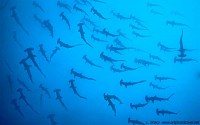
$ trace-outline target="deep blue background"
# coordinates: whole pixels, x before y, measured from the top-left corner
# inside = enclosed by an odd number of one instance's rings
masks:
[[[72,14],[63,8],[59,8],[56,4],[58,0],[36,0],[44,9],[45,13],[32,6],[32,0],[9,0],[7,5],[0,8],[0,116],[2,125],[34,125],[38,124],[42,125],[46,125],[50,124],[49,120],[46,118],[49,113],[56,113],[55,120],[60,124],[70,125],[91,124],[98,125],[107,124],[118,125],[127,124],[127,118],[136,119],[145,122],[151,120],[200,120],[199,110],[200,100],[200,89],[198,73],[200,72],[199,63],[191,62],[182,64],[173,62],[174,57],[178,55],[177,51],[169,53],[160,51],[157,45],[159,41],[167,46],[179,49],[179,42],[182,28],[184,32],[183,39],[184,47],[191,49],[200,49],[199,21],[200,23],[199,8],[200,2],[196,0],[191,1],[187,0],[153,0],[148,1],[162,6],[153,8],[163,14],[163,16],[157,15],[150,13],[151,8],[147,6],[147,0],[105,0],[106,4],[98,3],[90,1],[94,7],[106,17],[111,18],[108,20],[103,20],[94,15],[90,11],[91,5],[77,5],[88,13],[90,19],[98,25],[100,29],[105,28],[115,34],[117,29],[121,29],[131,41],[119,37],[127,47],[135,47],[146,51],[147,53],[130,50],[122,51],[123,55],[118,55],[105,49],[107,44],[112,44],[114,38],[110,37],[106,37],[100,34],[94,34],[100,38],[109,41],[109,43],[102,43],[94,41],[90,38],[93,28],[91,25],[87,24],[88,28],[84,26],[86,40],[95,48],[88,47],[80,37],[77,25],[84,16],[83,14],[72,9]],[[155,66],[143,67],[134,71],[129,71],[122,73],[113,73],[110,69],[111,64],[105,62],[98,57],[102,51],[111,57],[126,60],[125,64],[134,67],[140,66],[133,61],[136,58],[154,61],[149,59],[149,53],[157,55],[166,61],[165,63],[157,61],[161,66]],[[14,98],[19,98],[19,94],[16,90],[21,86],[17,83],[17,78],[22,79],[33,92],[27,92],[24,88],[24,93],[27,99],[40,114],[36,115],[25,105],[23,101],[17,100],[25,117],[22,118],[9,102]],[[111,10],[118,12],[127,17],[131,14],[143,20],[149,30],[139,32],[152,37],[144,38],[140,38],[136,37],[132,34],[132,30],[129,26],[130,23],[134,24],[134,21],[128,20],[119,20],[111,14]],[[23,50],[29,47],[33,47],[35,56],[37,54],[36,60],[47,77],[45,79],[33,65],[31,69],[34,83],[31,83],[23,66],[19,64],[19,61],[28,55]],[[57,41],[58,37],[64,42],[72,45],[81,43],[85,45],[70,49],[60,48],[49,64],[39,51],[39,44],[43,43],[48,58],[57,45]],[[76,78],[75,84],[79,93],[89,99],[85,100],[78,98],[69,87],[68,81],[74,77],[70,74],[71,67],[87,76],[97,79],[97,82]],[[145,103],[145,95],[151,96],[156,95],[163,97],[168,97],[171,93],[176,93],[169,101],[163,102],[150,103],[146,107],[136,110],[129,107],[130,102],[135,103]],[[113,112],[103,97],[104,92],[117,95],[122,100],[124,104],[115,103],[117,111],[117,116],[115,117]],[[35,14],[43,20],[49,19],[54,29],[54,37],[52,38],[47,30],[41,27],[39,23],[34,20],[33,15]],[[25,28],[29,31],[30,35],[26,35],[11,16],[10,7],[16,6],[16,11],[19,18]],[[59,104],[53,90],[60,87],[63,100],[69,110],[68,112]],[[118,84],[121,79],[125,81],[132,81],[147,80],[147,82],[126,88]],[[156,108],[163,109],[168,109],[179,113],[177,115],[161,116],[157,116],[155,112]],[[42,105],[40,105],[40,95],[42,92],[39,88],[39,84],[42,84],[48,88],[52,97],[50,100],[44,92]],[[167,20],[173,20],[187,24],[191,28],[185,27],[173,27],[165,25]],[[85,63],[81,56],[86,55],[97,64],[101,65],[103,69],[93,67]],[[176,81],[167,81],[161,82],[153,80],[156,74],[160,76],[167,76],[176,78]],[[69,30],[66,24],[58,15],[63,11],[69,20],[71,25],[71,30]],[[163,86],[171,86],[165,90],[158,90],[152,89],[149,85],[150,82]],[[186,53],[188,57],[200,60],[199,54],[199,50]],[[17,37],[22,46],[18,46],[13,39],[13,32],[17,32]],[[10,75],[13,82],[13,90],[11,90],[6,75]],[[175,16],[169,13],[172,11],[177,11],[183,14],[183,16]],[[62,0],[72,7],[75,2],[72,0]],[[0,5],[4,5],[7,0],[1,0]],[[9,64],[13,72],[11,72],[5,64]],[[121,63],[115,63],[115,67],[119,67]]]

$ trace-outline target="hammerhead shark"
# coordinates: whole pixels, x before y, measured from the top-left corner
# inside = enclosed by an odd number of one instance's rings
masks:
[[[109,62],[113,64],[115,62],[124,61],[126,60],[120,60],[114,59],[104,54],[104,52],[101,52],[100,57],[103,61],[105,61]]]
[[[86,44],[93,48],[93,46],[89,44],[86,40],[84,34],[85,36],[85,32],[83,30],[83,26],[84,24],[83,23],[79,23],[78,26],[79,28],[78,32],[80,33],[81,37]]]
[[[189,58],[179,58],[175,57],[174,59],[174,63],[179,62],[182,64],[184,62],[192,62],[190,61],[199,62],[197,60]]]
[[[176,115],[179,114],[171,111],[166,110],[162,110],[156,109],[156,111],[157,115],[162,114],[164,117],[165,114],[172,115],[172,114]]]
[[[59,47],[55,47],[54,51],[53,49],[51,56],[50,54],[50,61],[52,59],[57,52],[58,51],[61,49]]]
[[[83,73],[79,73],[77,72],[73,70],[75,69],[72,68],[70,73],[75,76],[74,77],[74,78],[77,77],[84,79],[95,81],[97,81],[95,79],[88,77],[87,77],[83,75],[81,74]]]
[[[40,5],[35,1],[33,1],[32,5],[37,8],[38,8],[43,12],[45,12],[43,8],[40,6],[42,5]]]
[[[108,18],[104,18],[106,17],[102,16],[103,15],[99,12],[93,7],[91,8],[91,12],[94,12],[92,13],[96,15],[100,18],[106,20],[110,19]]]
[[[23,45],[21,44],[17,38],[17,34],[15,30],[13,33],[13,39],[21,49],[23,49]]]
[[[46,117],[50,120],[51,125],[56,125],[59,124],[55,121],[54,117],[55,119],[55,114],[50,114]]]
[[[130,20],[132,18],[130,17],[126,17],[121,14],[118,12],[118,13],[113,10],[111,12],[113,15],[114,16],[119,19],[122,20]]]
[[[120,67],[120,68],[125,70],[126,71],[135,70],[141,68],[142,66],[135,68],[129,67],[125,65],[124,64],[123,62]]]
[[[161,66],[160,65],[152,62],[141,59],[137,59],[136,57],[135,62],[136,63],[141,64],[145,66],[153,65],[157,66]]]
[[[160,82],[164,80],[177,80],[174,78],[168,77],[164,77],[155,75],[155,80],[159,80]]]
[[[135,21],[136,24],[144,28],[145,28],[147,27],[143,25],[142,22],[145,22],[143,21],[137,17],[132,15],[131,13],[130,18]]]
[[[151,13],[155,15],[165,16],[163,14],[153,9],[151,9],[150,12]]]
[[[144,37],[149,37],[151,36],[142,35],[134,31],[131,33],[137,37],[146,38]]]
[[[130,105],[131,109],[135,108],[137,111],[137,109],[145,106],[149,103],[147,102],[142,104],[141,103],[135,104],[130,103]]]
[[[123,102],[119,99],[120,98],[115,95],[112,95],[104,93],[104,98],[106,101],[110,99],[112,99],[116,100],[121,104],[123,104]]]
[[[128,119],[128,123],[130,123],[134,125],[138,124],[139,125],[146,125],[142,122],[137,120],[131,120],[129,117]]]
[[[119,72],[117,73],[125,72],[125,70],[115,68],[113,64],[110,68],[113,72]]]
[[[21,63],[24,67],[24,71],[25,69],[27,73],[31,82],[33,83],[32,76],[30,69],[31,65],[28,65],[26,61],[28,59],[24,58],[26,59],[22,59],[20,62],[20,65]]]
[[[32,106],[33,105],[30,105],[26,99],[25,94],[24,96],[23,89],[22,88],[18,88],[17,91],[17,93],[18,91],[20,95],[19,100],[23,100],[25,103],[34,113],[39,114]]]
[[[124,85],[127,89],[128,86],[132,86],[139,83],[146,82],[146,80],[143,80],[135,82],[125,82],[122,80],[120,80],[120,86]]]
[[[181,58],[186,57],[185,51],[187,50],[183,48],[183,43],[182,39],[183,35],[183,30],[182,28],[182,33],[180,39],[180,47],[178,51],[180,52],[180,55],[177,56]]]
[[[84,14],[88,16],[88,14],[82,9],[76,6],[78,5],[74,4],[73,9],[77,11],[82,12]]]
[[[92,34],[91,37],[94,41],[103,42],[108,42],[108,41],[100,39],[101,38],[98,38]]]
[[[169,88],[169,86],[167,87],[161,87],[157,85],[156,85],[151,82],[149,85],[150,86],[154,87],[152,88],[154,89],[163,90]]]
[[[177,26],[181,26],[190,27],[186,24],[173,21],[166,21],[167,26],[168,25],[171,25],[172,27]]]
[[[181,13],[177,11],[174,11],[174,10],[170,12],[171,15],[183,17],[185,16]]]
[[[50,20],[45,20],[42,22],[44,27],[47,28],[50,33],[51,37],[54,37],[54,33],[52,23],[51,25]]]
[[[65,16],[63,11],[62,13],[61,11],[60,16],[62,19],[63,20],[67,23],[69,31],[70,29],[70,23],[66,16]]]
[[[60,40],[60,38],[57,39],[57,44],[61,45],[60,46],[60,47],[71,48],[82,45],[84,44],[82,44],[70,45],[65,43]]]
[[[36,21],[42,26],[40,27],[44,27],[43,24],[42,18],[41,20],[35,13],[33,16]]]
[[[56,100],[58,100],[65,109],[66,110],[68,110],[62,99],[63,97],[60,95],[61,89],[55,89],[54,91],[56,95]]]
[[[79,97],[83,99],[88,99],[82,96],[77,92],[76,87],[74,84],[75,80],[71,79],[70,81],[69,79],[70,87],[73,91],[74,93],[75,94]]]
[[[136,26],[132,24],[129,24],[129,27],[133,28],[131,29],[140,30],[148,30],[145,28],[141,28]]]
[[[147,7],[161,7],[161,5],[153,3],[148,2],[147,5]]]
[[[83,58],[85,61],[85,63],[87,63],[93,66],[100,68],[102,68],[102,67],[92,62],[87,56],[88,55],[84,55]]]
[[[166,52],[171,52],[175,51],[175,48],[170,48],[164,45],[160,42],[156,45],[161,48],[159,49],[162,50]]]
[[[44,87],[41,83],[39,86],[40,89],[46,93],[49,97],[50,98],[51,98],[50,91],[49,93],[48,88]]]
[[[25,81],[23,81],[18,78],[17,77],[17,82],[24,87],[27,91],[31,92],[33,91],[29,88],[28,87],[24,82]]]
[[[151,59],[160,61],[164,63],[165,61],[159,57],[155,55],[149,54],[149,58],[151,58]]]
[[[116,45],[121,47],[125,47],[125,45],[121,42],[123,41],[121,41],[117,38],[116,37],[113,41]]]
[[[71,7],[69,5],[58,0],[57,2],[57,6],[61,8],[65,8],[67,10],[71,13]]]
[[[26,52],[27,52],[28,56],[27,57],[28,59],[32,59],[31,60],[36,68],[37,68],[44,77],[46,77],[44,74],[35,60],[36,55],[35,55],[31,52],[35,49],[33,48],[28,48],[23,51]],[[30,66],[29,65],[29,67],[30,67]]]
[[[122,54],[118,51],[120,51],[132,49],[134,48],[128,47],[116,47],[112,45],[109,46],[108,44],[106,47],[106,49],[114,52],[118,54]]]
[[[24,115],[21,110],[19,105],[17,103],[17,99],[13,99],[13,101],[12,99],[10,103],[15,107],[13,108],[17,111],[18,111],[19,114],[23,117],[24,117]]]
[[[46,55],[46,53],[43,47],[43,44],[39,44],[39,48],[41,48],[39,50],[46,60],[48,63],[49,61],[49,60]]]
[[[169,96],[170,97],[164,98],[156,96],[152,96],[152,97],[145,96],[146,103],[147,102],[152,101],[153,104],[155,100],[156,101],[168,101],[174,94],[174,93]]]
[[[19,18],[16,12],[16,7],[14,6],[10,8],[10,9],[12,13],[11,17],[14,18],[14,19],[16,22],[27,35],[29,36],[29,33],[24,27],[19,19]]]
[[[101,33],[107,37],[108,36],[115,37],[120,35],[118,34],[113,34],[108,31],[104,28],[101,32]]]
[[[118,29],[117,32],[119,35],[120,36],[130,41],[131,41],[125,34],[121,32],[121,29]]]
[[[88,0],[80,0],[83,5],[88,5],[92,6],[91,2]]]

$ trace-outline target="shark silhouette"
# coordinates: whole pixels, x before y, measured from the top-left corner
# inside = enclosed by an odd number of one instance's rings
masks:
[[[12,13],[11,17],[14,18],[15,21],[25,33],[29,36],[29,33],[24,27],[19,19],[19,18],[16,12],[16,7],[14,6],[10,8],[10,9]]]
[[[20,95],[19,100],[23,100],[25,103],[34,113],[39,114],[32,106],[33,105],[30,105],[25,96],[23,92],[23,89],[22,88],[18,88],[17,91],[17,93],[18,91]]]
[[[83,99],[88,99],[82,96],[77,92],[76,87],[74,84],[75,80],[71,79],[70,81],[69,79],[70,87],[73,91],[74,93],[75,94],[79,97]]]

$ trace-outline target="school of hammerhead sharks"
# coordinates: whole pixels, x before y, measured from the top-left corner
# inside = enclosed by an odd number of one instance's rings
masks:
[[[31,83],[34,83],[33,75],[31,69],[36,68],[45,79],[46,75],[38,63],[37,57],[40,56],[50,63],[56,55],[58,55],[60,50],[71,49],[82,46],[87,47],[93,52],[96,48],[95,41],[105,45],[105,51],[96,54],[103,63],[110,64],[110,70],[115,73],[132,72],[136,72],[142,68],[146,68],[150,66],[154,67],[160,66],[164,63],[168,63],[165,60],[156,55],[150,54],[136,47],[126,46],[124,41],[132,41],[118,26],[116,31],[109,31],[109,27],[100,26],[100,21],[110,21],[114,18],[121,22],[130,21],[133,23],[128,24],[128,28],[132,30],[131,35],[138,39],[148,39],[152,36],[144,35],[141,32],[149,30],[144,21],[136,16],[130,15],[126,16],[115,10],[106,9],[110,12],[109,18],[94,5],[98,4],[100,6],[107,4],[105,0],[73,0],[73,4],[63,0],[54,0],[56,9],[60,10],[60,14],[56,18],[60,18],[61,22],[59,25],[65,26],[68,31],[72,30],[72,27],[77,27],[77,31],[73,32],[79,34],[79,44],[70,44],[60,38],[56,37],[54,31],[56,28],[52,22],[48,19],[44,20],[36,14],[32,15],[33,21],[37,23],[42,32],[47,33],[48,37],[57,39],[55,49],[54,48],[49,56],[46,53],[44,44],[40,44],[36,47],[30,47],[23,50],[27,55],[27,56],[19,60],[19,66],[23,69]],[[162,51],[166,53],[174,53],[174,60],[171,62],[183,64],[189,62],[194,63],[198,63],[198,60],[191,58],[187,51],[192,51],[195,49],[188,49],[184,47],[184,28],[189,28],[189,25],[172,20],[168,20],[165,22],[167,27],[181,27],[180,34],[176,34],[181,37],[177,42],[178,48],[169,47],[160,42],[157,43],[157,47]],[[21,117],[25,117],[25,114],[23,113],[24,107],[21,107],[18,102],[21,101],[25,103],[35,114],[41,114],[28,102],[31,97],[27,97],[24,91],[32,91],[30,89],[23,79],[17,78],[16,80],[20,85],[16,90],[19,96],[10,101],[11,106],[18,112]],[[79,94],[76,85],[76,79],[86,80],[90,80],[93,82],[99,82],[94,78],[86,75],[83,71],[79,71],[72,66],[69,72],[74,78],[68,80],[70,87],[76,96],[84,100],[89,99]],[[150,60],[145,60],[141,58],[136,58],[132,61],[139,66],[137,67],[132,67],[126,64],[127,61],[120,58],[112,57],[111,53],[123,58],[123,51],[137,51],[141,51],[148,54]],[[6,7],[10,9],[11,15],[11,19],[25,35],[29,36],[31,35],[24,25],[22,23],[22,19],[19,15],[17,6],[9,6],[9,0],[6,0],[4,4],[0,8]],[[143,103],[129,103],[130,109],[136,109],[145,107],[150,103],[169,101],[175,94],[170,92],[168,97],[163,97],[155,95],[151,96],[146,95],[144,98],[145,102]],[[62,106],[64,110],[68,110],[66,104],[63,100],[63,96],[60,88],[56,88],[52,91],[48,90],[48,85],[39,84],[37,88],[50,98],[54,95],[56,101]],[[102,99],[104,99],[110,109],[114,113],[110,115],[116,116],[117,112],[116,101],[121,104],[124,104],[121,98],[111,93],[105,92],[102,95]],[[88,56],[89,54],[83,54],[82,58],[86,65],[95,68],[104,70],[105,68],[97,63]],[[162,7],[160,4],[147,1],[146,6],[150,9],[150,13],[158,16],[162,16],[164,15],[155,9]],[[127,88],[141,83],[148,82],[147,80],[133,81],[128,81],[121,79],[118,84]],[[158,115],[178,115],[178,111],[172,111],[169,109],[157,109],[154,111]],[[68,17],[72,12],[80,14],[82,18],[78,24],[72,26],[73,19],[69,19]],[[33,0],[32,5],[34,9],[42,13],[46,13],[41,3]],[[173,77],[155,75],[155,80],[160,82],[168,80],[178,80]],[[59,124],[55,117],[57,113],[52,113],[47,116],[51,125]],[[133,124],[146,125],[143,121],[129,117],[127,119],[128,123]],[[149,87],[160,90],[168,89],[168,87],[163,87],[150,81]],[[17,32],[13,32],[13,39],[19,46],[23,46],[17,38]],[[12,87],[13,80],[9,74],[8,77],[8,82]],[[184,16],[180,13],[175,11],[170,14],[177,16]],[[40,55],[35,55],[34,52],[39,50]],[[43,95],[42,93],[40,98],[42,101]],[[11,71],[9,64],[6,65]],[[85,37],[89,35],[90,33],[91,37]],[[108,38],[112,39],[112,41],[106,39]],[[94,22],[93,19],[99,20]],[[120,67],[117,67],[118,63]],[[103,37],[98,37],[100,35]]]

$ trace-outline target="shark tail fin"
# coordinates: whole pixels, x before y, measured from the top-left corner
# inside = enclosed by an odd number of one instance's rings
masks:
[[[169,100],[174,94],[174,93],[170,95],[167,99]]]

